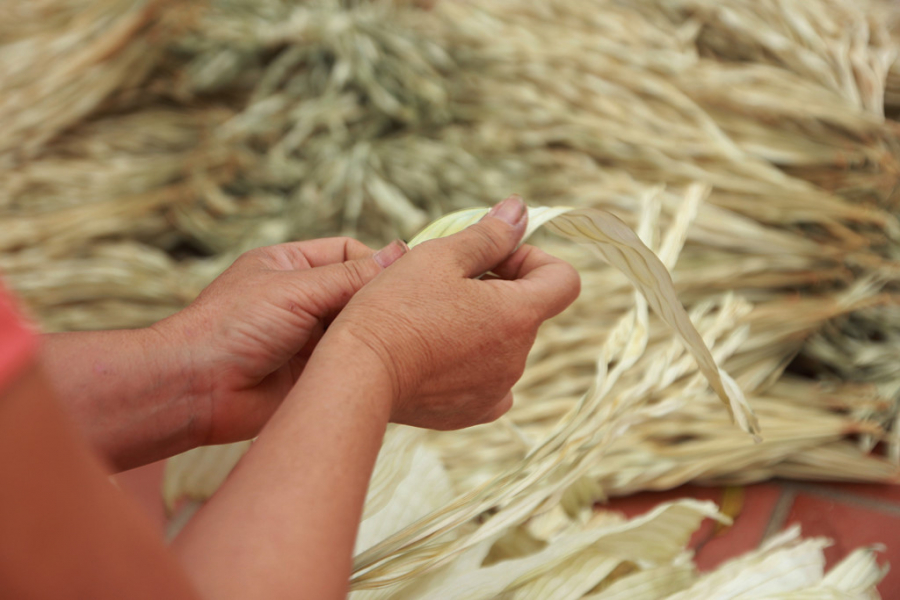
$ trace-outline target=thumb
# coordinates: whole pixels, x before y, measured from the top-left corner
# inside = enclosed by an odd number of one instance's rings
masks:
[[[456,262],[462,269],[466,277],[477,277],[486,273],[509,257],[516,249],[526,230],[528,212],[522,199],[517,195],[512,195],[493,207],[480,221],[455,234],[444,239],[444,247],[442,251],[455,258]]]
[[[332,317],[341,310],[355,293],[408,251],[408,247],[402,240],[395,240],[369,257],[337,263],[316,268],[306,272],[312,279],[311,285],[307,286],[307,296],[314,306],[310,307],[318,318],[325,319]]]

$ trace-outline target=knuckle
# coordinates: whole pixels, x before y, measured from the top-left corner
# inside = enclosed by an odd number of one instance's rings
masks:
[[[512,398],[511,394],[507,393],[497,402],[491,406],[488,410],[479,420],[476,424],[483,424],[490,423],[495,421],[507,413],[512,407]]]
[[[353,289],[360,289],[368,280],[367,274],[362,264],[356,261],[347,261],[339,263],[341,266],[341,271],[345,279]]]
[[[237,258],[233,264],[236,266],[245,266],[251,264],[257,263],[263,259],[266,255],[264,248],[256,248],[244,252]]]
[[[506,310],[509,319],[508,324],[511,334],[517,338],[530,335],[539,327],[542,322],[541,315],[534,302],[526,301],[516,301],[508,306]]]
[[[436,270],[440,266],[447,264],[448,256],[452,256],[454,252],[452,244],[448,244],[449,240],[445,238],[426,241],[408,250],[403,257],[403,263],[396,263],[396,265],[404,265],[403,268],[412,271],[416,271],[418,276],[427,276]]]
[[[496,264],[506,257],[509,250],[502,235],[486,224],[480,222],[469,227],[460,235],[448,238],[448,242],[459,264],[468,264],[474,262],[481,264]]]
[[[471,235],[474,248],[489,256],[505,255],[507,250],[504,237],[497,231],[487,223],[479,223],[469,228]]]
[[[345,258],[349,260],[356,257],[371,253],[373,250],[361,242],[353,238],[345,236],[338,238],[343,244]]]
[[[574,297],[577,297],[581,290],[581,278],[579,272],[569,262],[561,261],[565,279],[567,284],[566,287]]]
[[[556,283],[549,289],[544,303],[543,317],[548,318],[554,316],[573,303],[580,294],[581,290],[581,279],[579,273],[574,267],[567,263],[561,262],[558,266],[559,276],[555,279]]]
[[[501,381],[502,385],[500,386],[503,391],[508,391],[516,384],[523,374],[525,369],[525,356],[527,356],[527,347],[524,351],[520,352],[520,356],[516,356],[510,363]]]

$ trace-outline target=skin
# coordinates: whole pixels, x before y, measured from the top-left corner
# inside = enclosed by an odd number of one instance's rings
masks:
[[[346,595],[352,551],[369,479],[388,421],[438,429],[460,428],[497,419],[511,406],[510,388],[521,374],[539,325],[572,302],[580,289],[577,274],[569,265],[529,246],[515,250],[525,228],[524,205],[514,197],[499,205],[481,222],[456,235],[425,243],[404,254],[402,246],[389,247],[373,257],[371,251],[347,240],[309,242],[275,247],[246,254],[184,311],[146,331],[73,334],[49,339],[42,358],[70,416],[92,446],[116,467],[131,466],[203,443],[218,443],[260,436],[223,486],[186,527],[168,551],[160,542],[154,553],[161,578],[174,568],[165,558],[174,555],[202,598],[341,598]],[[121,514],[108,507],[105,514],[82,517],[88,522]],[[54,405],[47,387],[32,392]],[[0,547],[15,547],[17,540],[0,538]],[[473,279],[491,270],[497,278]],[[0,462],[0,478],[9,466]]]
[[[60,408],[41,370],[34,366],[10,386],[0,390],[0,480],[4,481],[0,500],[0,598],[51,600],[71,598],[187,599],[200,597],[184,568],[164,546],[159,535],[138,506],[111,486],[106,467]]]
[[[225,443],[254,437],[295,383],[326,326],[354,294],[403,252],[403,247],[392,243],[376,260],[374,251],[350,238],[329,238],[262,248],[244,254],[183,311],[146,329],[51,334],[43,336],[41,359],[51,383],[75,422],[117,472],[159,460],[198,446]]]

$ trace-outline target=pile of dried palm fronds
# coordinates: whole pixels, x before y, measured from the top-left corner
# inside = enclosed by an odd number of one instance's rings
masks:
[[[127,0],[15,0],[0,7],[0,269],[49,329],[141,326],[182,307],[243,249],[288,239],[345,233],[373,242],[412,235],[428,221],[456,208],[490,204],[515,189],[533,203],[607,209],[631,224],[673,272],[676,289],[716,359],[736,379],[760,418],[765,441],[757,445],[736,431],[679,342],[648,312],[623,278],[577,247],[546,243],[581,269],[584,290],[576,305],[542,330],[509,417],[494,425],[426,437],[449,476],[452,519],[425,521],[360,555],[356,583],[361,586],[403,579],[529,525],[535,513],[563,506],[573,515],[595,499],[690,481],[747,482],[776,476],[893,482],[900,459],[900,320],[898,316],[900,127],[883,115],[900,112],[900,69],[896,3],[841,0],[643,0],[438,2],[430,11],[393,1],[214,0],[207,5]],[[170,480],[169,496],[208,494],[229,463],[206,451],[210,463],[182,462]],[[587,407],[579,399],[594,383],[597,402]],[[891,461],[872,452],[884,440]],[[472,517],[494,515],[475,528]]]
[[[424,598],[444,600],[505,597],[544,599],[600,598],[604,599],[709,598],[782,598],[877,597],[873,588],[885,572],[875,563],[874,548],[857,550],[823,577],[823,550],[828,541],[819,538],[800,541],[795,527],[767,541],[760,549],[723,565],[710,575],[698,576],[686,546],[691,534],[705,517],[729,522],[711,503],[686,500],[659,506],[643,516],[627,521],[615,513],[581,510],[568,514],[558,506],[529,519],[528,523],[487,534],[454,559],[427,572],[384,587],[373,587],[379,575],[377,569],[360,578],[359,586],[373,588],[352,593],[351,598]],[[401,460],[379,461],[367,499],[366,513],[356,546],[363,556],[370,555],[378,542],[394,532],[453,503],[454,491],[437,455],[417,439],[422,434],[406,428],[390,429],[383,451]],[[469,532],[463,530],[436,537],[429,549],[444,552]]]

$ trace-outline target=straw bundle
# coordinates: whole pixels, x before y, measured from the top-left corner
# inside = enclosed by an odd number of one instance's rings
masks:
[[[899,126],[887,118],[900,108],[900,44],[887,28],[900,14],[892,2],[708,0],[581,1],[438,3],[430,11],[401,3],[261,0],[220,0],[204,11],[189,5],[117,0],[20,0],[0,7],[0,54],[0,268],[49,329],[141,326],[176,311],[245,248],[291,239],[343,232],[373,242],[410,236],[430,220],[454,209],[487,204],[514,189],[533,202],[609,210],[634,227],[672,272],[676,291],[717,363],[733,376],[760,419],[765,441],[756,445],[737,433],[684,350],[620,275],[576,247],[538,240],[580,267],[583,296],[541,332],[509,417],[494,425],[422,438],[446,472],[448,493],[401,536],[388,518],[377,541],[357,559],[356,586],[405,585],[420,571],[433,575],[493,546],[561,505],[571,515],[607,496],[689,482],[747,482],[778,476],[893,482],[900,459],[898,273],[897,177],[900,172]],[[241,451],[202,449],[172,464],[166,495],[208,496]],[[882,440],[892,461],[870,452]],[[596,403],[580,401],[593,383]],[[494,515],[476,528],[473,517]]]

